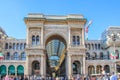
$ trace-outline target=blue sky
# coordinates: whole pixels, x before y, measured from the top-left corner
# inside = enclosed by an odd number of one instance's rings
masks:
[[[101,33],[109,26],[120,26],[120,0],[0,0],[0,26],[5,30],[8,35],[19,39],[25,39],[26,37],[26,26],[23,19],[24,19],[25,15],[26,17],[28,13],[42,13],[48,15],[61,15],[76,14],[80,14],[84,15],[84,16],[88,21],[92,20],[93,22],[90,27],[89,30],[88,37],[91,41],[92,40],[100,39]]]

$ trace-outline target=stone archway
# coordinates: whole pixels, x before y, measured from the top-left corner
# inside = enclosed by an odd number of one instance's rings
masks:
[[[72,74],[72,65],[73,55],[75,59],[75,55],[76,56],[80,59],[82,68],[83,69],[82,74],[85,74],[85,57],[86,49],[84,43],[85,43],[84,36],[84,26],[86,23],[86,19],[81,15],[76,15],[58,16],[53,16],[55,15],[50,16],[41,14],[29,14],[24,20],[26,24],[27,28],[27,37],[26,42],[27,46],[26,51],[27,56],[26,59],[26,68],[27,66],[26,74],[31,75],[31,67],[29,68],[31,65],[32,61],[37,60],[40,62],[40,71],[42,76],[46,76],[47,74],[45,73],[53,70],[56,74],[61,73],[65,73],[61,71],[66,71],[65,76],[68,77],[70,77]],[[55,70],[50,68],[50,65],[45,63],[49,63],[49,57],[47,54],[46,45],[52,40],[59,40],[59,42],[62,42],[65,46],[65,50],[67,50],[67,53],[66,51],[62,52],[65,53],[60,56],[61,57],[54,56],[54,58],[60,59],[59,62],[60,63],[56,66]],[[39,45],[35,44],[35,45],[31,42],[34,42],[34,38],[31,37],[33,36],[39,36],[39,40],[37,41],[40,41]],[[53,64],[57,63],[56,62],[56,59],[55,62],[53,60]],[[75,45],[74,43],[75,41]],[[52,57],[51,59],[53,59]],[[66,67],[66,70],[65,69]]]
[[[65,66],[65,62],[64,64],[65,58],[65,51],[67,47],[67,45],[66,40],[59,34],[54,34],[56,33],[53,34],[47,38],[46,43],[45,41],[46,50],[47,60],[47,64],[48,68],[47,66],[47,72],[46,70],[47,75],[52,75],[53,73],[58,76],[62,75],[62,73],[63,71],[65,75],[66,70],[65,72],[65,67],[62,66]],[[49,69],[51,70],[48,70]]]
[[[74,74],[81,74],[81,65],[80,61],[74,61],[72,65],[73,73]]]
[[[40,65],[39,61],[33,61],[32,64],[32,74],[36,74],[37,75],[41,73],[39,73],[40,71]]]

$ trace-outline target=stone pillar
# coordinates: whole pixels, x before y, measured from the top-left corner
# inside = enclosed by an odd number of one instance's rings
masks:
[[[26,63],[25,67],[26,67],[25,71],[24,71],[26,75],[30,75],[31,74],[30,71],[30,67],[28,67],[32,65],[29,65],[30,61],[29,60],[29,55],[27,55],[26,58]],[[28,54],[28,53],[27,52],[27,54]]]
[[[67,61],[66,66],[66,73],[69,80],[71,76],[72,75],[72,71],[70,70],[72,70],[71,65],[72,67],[71,60],[71,56],[67,54],[67,59],[66,63]]]
[[[69,32],[68,30],[69,34],[69,39],[68,37],[69,41],[68,39],[69,43],[68,43],[70,47],[71,37],[70,38],[71,34],[70,36],[71,31],[69,26]]]
[[[27,37],[26,40],[27,44],[26,42],[27,45],[29,41],[29,30],[27,26],[26,32],[27,36],[26,34]],[[16,45],[15,44],[15,46],[16,46]]]
[[[85,37],[84,32],[84,28],[82,28],[82,37],[81,35],[82,39],[82,44],[83,46],[85,42],[85,38],[84,35]]]
[[[87,74],[85,72],[85,55],[83,55],[83,74]]]
[[[44,55],[42,53],[41,57],[41,61],[40,68],[40,73],[42,77],[45,77],[46,75],[46,59]]]
[[[41,43],[40,43],[43,47],[43,26],[41,29],[41,39],[40,37],[41,41],[40,39]]]

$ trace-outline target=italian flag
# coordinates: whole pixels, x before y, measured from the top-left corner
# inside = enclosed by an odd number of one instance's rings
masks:
[[[0,60],[3,60],[4,58],[4,56],[1,52],[0,54]]]
[[[111,53],[110,54],[110,59],[116,59],[117,56],[114,51]]]

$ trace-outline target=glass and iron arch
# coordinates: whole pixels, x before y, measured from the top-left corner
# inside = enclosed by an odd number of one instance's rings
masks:
[[[81,65],[80,61],[74,61],[72,65],[73,70],[73,74],[81,74]]]

